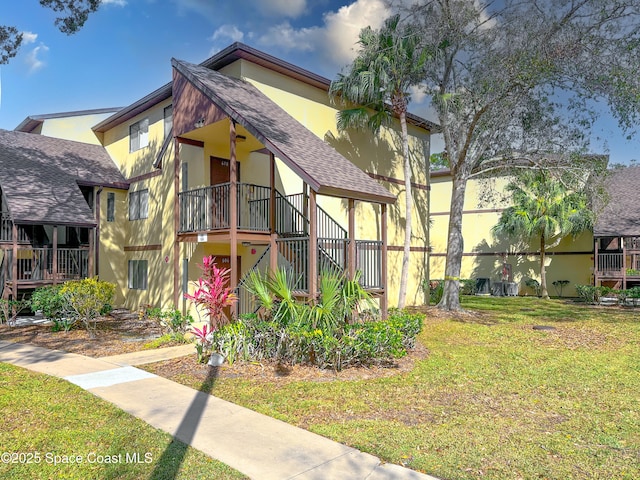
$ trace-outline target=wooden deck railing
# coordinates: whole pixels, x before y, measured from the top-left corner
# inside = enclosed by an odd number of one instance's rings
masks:
[[[37,248],[28,248],[20,247],[17,251],[17,281],[25,283],[33,282],[64,281],[84,278],[88,277],[88,259],[89,251],[85,248],[57,248],[57,257],[56,268],[54,268],[54,253],[51,247]],[[13,281],[13,249],[2,249],[2,275],[5,281]]]
[[[623,253],[598,253],[597,258],[597,262],[595,268],[597,272],[604,274],[617,274],[622,275],[623,267]]]
[[[10,215],[6,212],[2,212],[0,215],[0,242],[13,242],[13,222]],[[18,225],[18,242],[25,242],[29,241],[29,238],[27,232],[24,227]]]

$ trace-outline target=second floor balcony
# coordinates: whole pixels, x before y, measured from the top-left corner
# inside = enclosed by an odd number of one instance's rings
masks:
[[[229,230],[231,225],[231,190],[229,182],[185,191],[179,193],[179,233],[211,232]],[[270,187],[246,183],[238,183],[236,199],[237,221],[237,230],[268,233],[272,230],[270,210],[271,191]],[[297,194],[285,196],[276,190],[275,195],[274,230],[281,236],[305,236],[309,234],[308,198],[302,194]],[[346,231],[322,209],[318,207],[317,215],[318,227],[318,235],[333,238],[346,238]]]
[[[185,191],[179,193],[180,222],[179,233],[188,233],[227,230],[230,228],[231,208],[230,200],[231,192],[231,186],[229,182]],[[268,187],[238,182],[236,203],[237,207],[237,229],[263,232],[269,232],[269,202],[271,191]]]

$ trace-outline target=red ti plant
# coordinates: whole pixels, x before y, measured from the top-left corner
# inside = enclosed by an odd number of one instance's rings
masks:
[[[238,299],[237,297],[228,286],[229,280],[230,269],[220,268],[215,264],[215,258],[212,256],[203,257],[203,264],[198,266],[202,271],[202,275],[195,283],[196,289],[193,295],[187,293],[183,294],[185,298],[192,301],[197,307],[205,310],[209,317],[209,321],[210,331],[216,330],[220,326],[229,321],[224,313],[224,308],[233,306]]]

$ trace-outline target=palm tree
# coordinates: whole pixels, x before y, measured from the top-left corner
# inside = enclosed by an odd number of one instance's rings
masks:
[[[504,210],[498,223],[492,229],[493,236],[504,236],[529,240],[535,239],[539,242],[540,260],[540,290],[542,298],[549,299],[546,281],[545,255],[547,249],[557,245],[564,238],[570,235],[575,236],[592,227],[594,222],[594,214],[589,208],[587,195],[581,191],[570,191],[560,179],[553,178],[547,171],[535,170],[522,173],[513,181],[507,185],[506,190],[511,193],[513,206]]]
[[[421,46],[420,37],[415,27],[401,23],[399,14],[386,19],[382,28],[376,31],[367,26],[360,33],[358,43],[360,47],[359,52],[346,74],[339,74],[337,79],[330,86],[329,93],[333,99],[339,98],[342,104],[356,105],[338,112],[338,129],[342,131],[351,128],[369,128],[376,134],[382,125],[389,123],[392,119],[392,114],[398,117],[401,125],[402,147],[405,187],[405,207],[406,221],[405,236],[398,306],[403,309],[406,299],[412,229],[413,198],[411,187],[411,170],[406,117],[408,104],[411,98],[410,88],[419,84],[421,80],[424,66],[428,56],[427,50]]]

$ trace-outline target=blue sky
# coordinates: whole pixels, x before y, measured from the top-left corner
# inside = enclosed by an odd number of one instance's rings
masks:
[[[368,24],[377,29],[389,13],[382,0],[357,0],[350,2],[331,0],[105,0],[99,10],[91,16],[81,31],[72,36],[63,35],[54,26],[54,13],[40,6],[36,0],[0,0],[2,24],[15,26],[24,33],[23,46],[19,54],[6,65],[0,66],[0,128],[13,129],[29,115],[128,105],[169,81],[171,74],[170,57],[198,63],[235,41],[240,41],[331,79],[352,59],[359,30]],[[612,162],[625,163],[634,158],[640,159],[640,138],[628,141],[605,112],[595,129],[592,150],[597,153],[610,153]],[[413,104],[412,112],[429,118],[427,104]],[[435,141],[434,152],[441,149]]]

